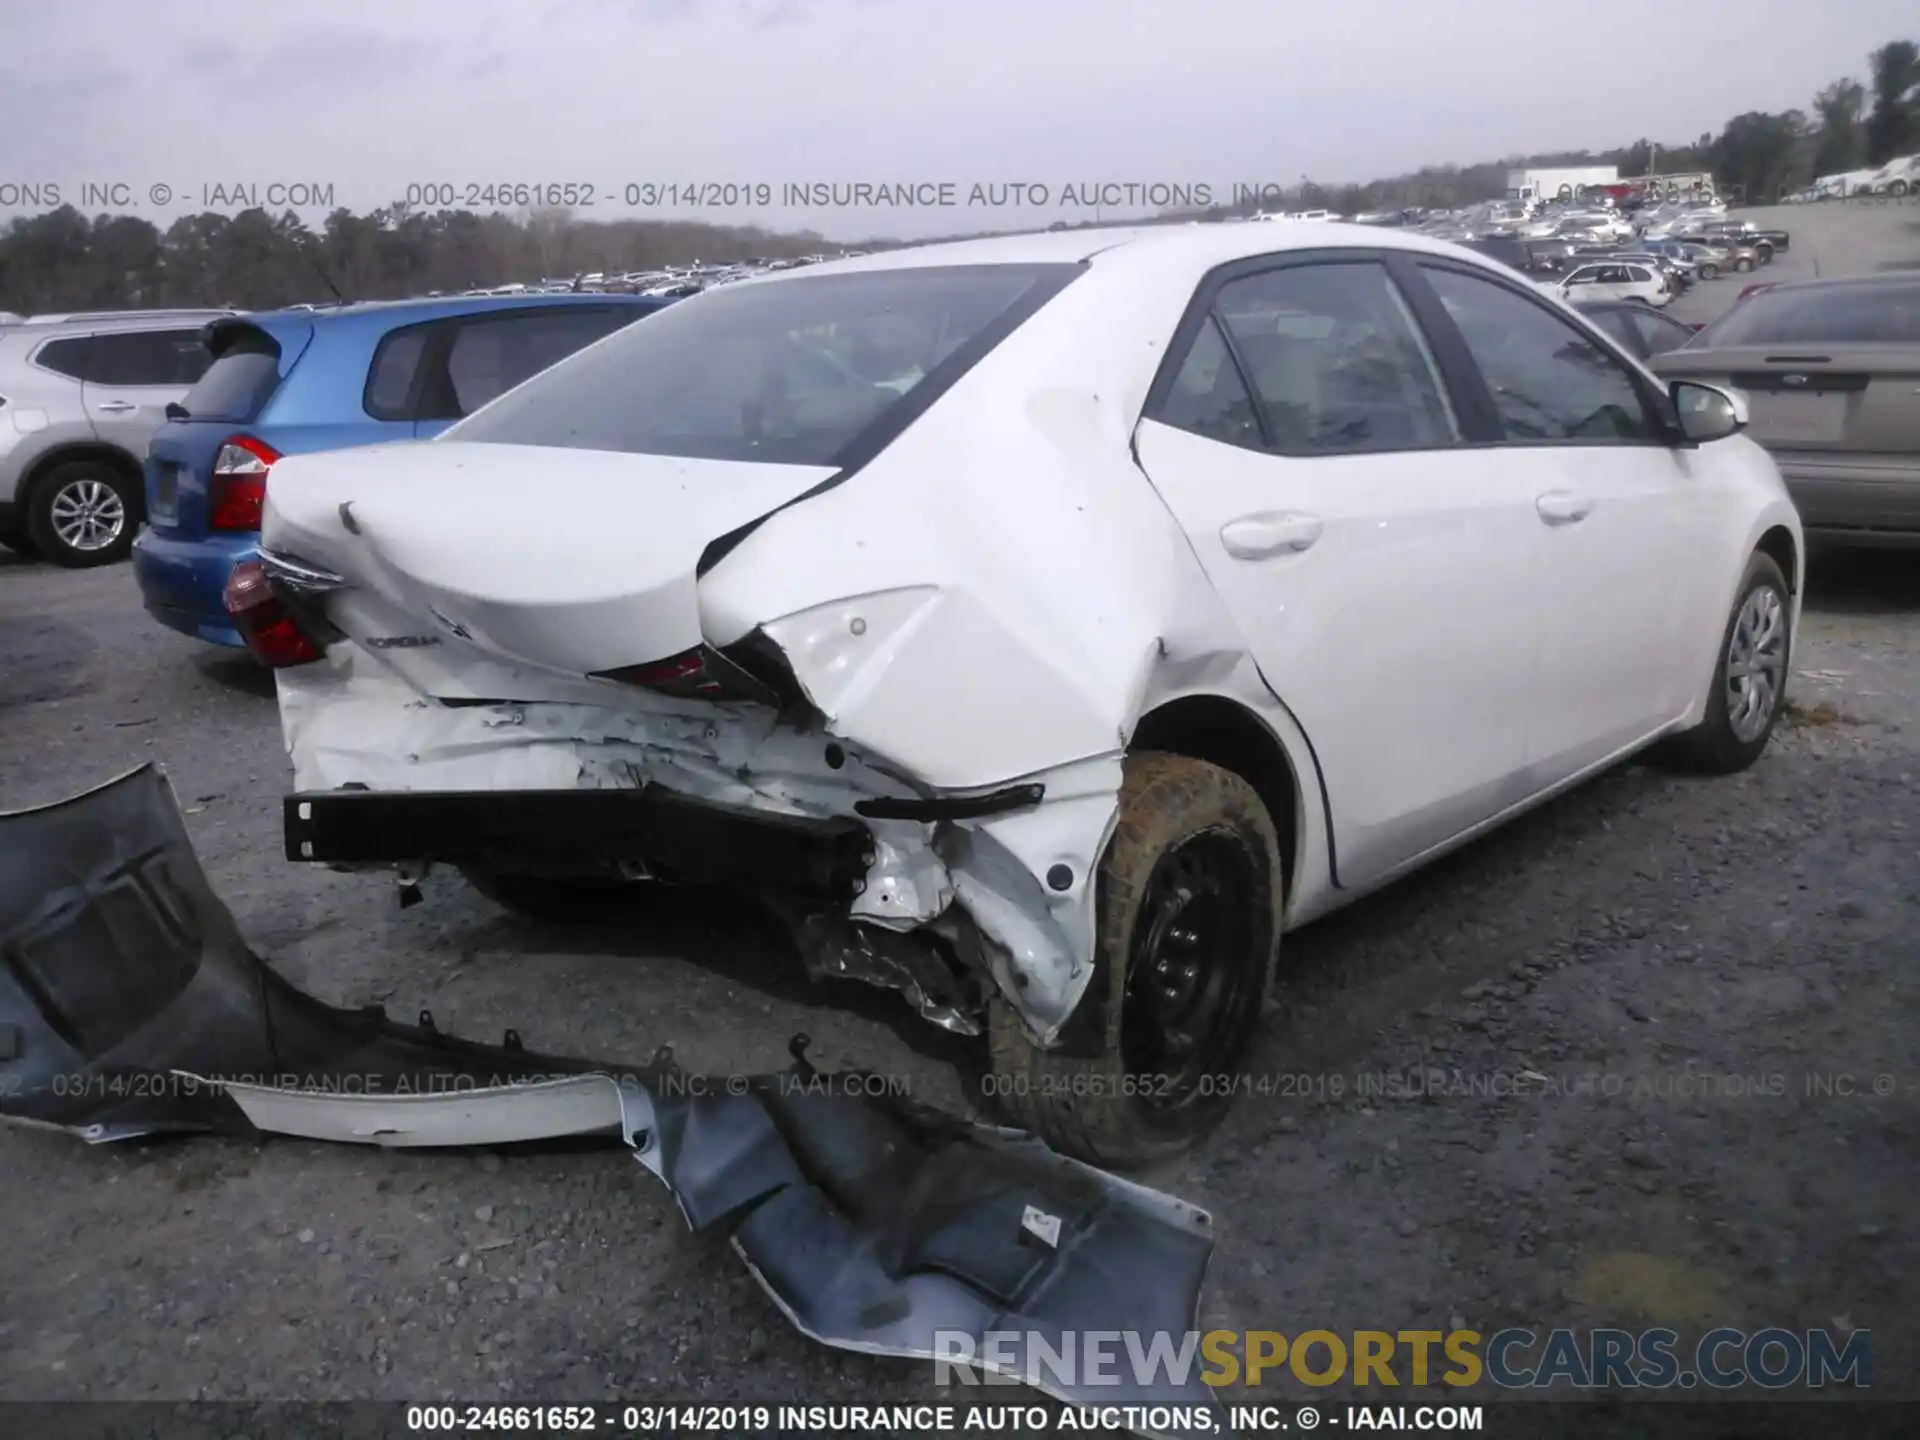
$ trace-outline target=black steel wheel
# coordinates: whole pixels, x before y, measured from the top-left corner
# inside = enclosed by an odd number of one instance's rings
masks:
[[[1094,969],[1078,1009],[1050,1045],[1037,1043],[1006,996],[993,998],[989,1019],[990,1082],[1012,1119],[1075,1158],[1110,1167],[1140,1166],[1187,1150],[1219,1123],[1243,1089],[1244,1065],[1261,1017],[1283,925],[1285,876],[1275,825],[1257,791],[1240,775],[1190,757],[1150,752],[1127,757],[1119,820],[1096,874]]]
[[[1162,855],[1149,880],[1136,923],[1121,1030],[1121,1052],[1128,1074],[1150,1079],[1144,1099],[1156,1109],[1171,1110],[1195,1100],[1214,1077],[1233,1072],[1243,1050],[1249,1003],[1266,960],[1264,937],[1256,914],[1263,885],[1261,858],[1236,832],[1224,828],[1195,835]]]

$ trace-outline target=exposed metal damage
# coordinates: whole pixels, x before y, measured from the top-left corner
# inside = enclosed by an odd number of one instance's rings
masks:
[[[900,991],[924,1017],[960,1034],[980,1034],[989,995],[1004,997],[1040,1043],[1052,1043],[1082,998],[1092,971],[1091,873],[1116,810],[1121,764],[1112,756],[1080,761],[985,793],[933,794],[884,759],[826,728],[792,729],[766,706],[685,700],[636,689],[613,705],[597,682],[540,679],[552,699],[508,702],[483,698],[487,688],[509,693],[529,687],[524,673],[501,663],[462,678],[480,694],[430,700],[385,664],[342,642],[310,669],[279,672],[279,699],[297,787],[288,802],[289,860],[404,866],[434,859],[563,862],[590,872],[616,863],[627,874],[742,883],[773,902],[798,897],[811,907],[788,915],[812,974],[867,981]],[[375,603],[349,591],[343,607]]]
[[[426,1014],[409,1026],[379,1011],[333,1008],[289,984],[250,951],[195,859],[177,803],[162,773],[151,765],[56,805],[0,815],[0,1116],[63,1128],[96,1143],[158,1133],[278,1134],[385,1147],[488,1146],[583,1135],[621,1142],[668,1188],[692,1229],[719,1228],[780,1309],[805,1334],[834,1347],[893,1356],[934,1356],[936,1332],[1011,1332],[1055,1346],[1067,1330],[1190,1331],[1212,1246],[1210,1217],[1188,1204],[1055,1154],[1037,1140],[873,1094],[878,1087],[813,1071],[797,1039],[791,1070],[730,1083],[685,1076],[665,1052],[640,1067],[535,1054],[510,1030],[498,1046],[443,1035]],[[1020,1349],[1006,1371],[1071,1404],[1214,1406],[1214,1394],[1197,1379],[1070,1385]]]

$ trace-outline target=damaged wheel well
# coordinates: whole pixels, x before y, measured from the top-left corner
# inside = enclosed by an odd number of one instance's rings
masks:
[[[1281,743],[1255,715],[1237,702],[1218,696],[1189,696],[1170,701],[1140,718],[1128,745],[1129,752],[1149,750],[1176,754],[1214,764],[1241,777],[1254,787],[1268,812],[1277,833],[1290,891],[1297,879],[1299,785],[1291,761]]]

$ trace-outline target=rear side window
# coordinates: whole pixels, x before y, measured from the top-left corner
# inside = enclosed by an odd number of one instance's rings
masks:
[[[415,383],[431,332],[428,325],[416,325],[391,332],[381,339],[372,358],[362,406],[372,418],[391,421],[411,419]]]
[[[1291,266],[1230,281],[1221,288],[1214,305],[1259,401],[1271,447],[1285,454],[1307,455],[1434,447],[1453,443],[1458,435],[1437,374],[1411,317],[1383,267],[1375,263],[1348,263]]]
[[[1155,417],[1162,423],[1220,442],[1253,449],[1265,448],[1252,398],[1223,340],[1216,321],[1209,315],[1205,320]]]
[[[279,345],[262,329],[247,327],[234,334],[181,403],[191,418],[199,420],[222,420],[243,423],[256,418],[279,384]]]
[[[572,306],[550,310],[518,311],[459,320],[446,359],[446,377],[451,388],[452,407],[431,418],[457,418],[471,413],[564,358],[649,313],[635,306]]]
[[[75,380],[85,380],[89,359],[90,337],[77,337],[50,341],[44,345],[34,354],[33,363],[42,368]]]
[[[445,439],[808,465],[838,464],[862,442],[884,436],[952,382],[1078,272],[1078,266],[992,266],[915,268],[746,282],[714,289],[666,308],[601,345],[542,374],[483,413],[445,433]]]
[[[1920,343],[1920,284],[1909,282],[1763,291],[1738,304],[1699,336],[1694,348],[1763,344]]]
[[[201,379],[212,360],[197,328],[100,334],[91,338],[87,378],[90,383],[108,386],[189,386]]]

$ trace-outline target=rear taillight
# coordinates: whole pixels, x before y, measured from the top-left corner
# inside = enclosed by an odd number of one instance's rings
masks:
[[[703,645],[658,661],[596,673],[597,677],[640,687],[675,697],[713,701],[744,701],[781,708],[798,692],[784,673],[784,664],[769,664],[756,655],[747,659],[770,674],[766,678],[745,667],[741,662],[709,646]]]
[[[286,668],[320,659],[322,652],[275,590],[263,566],[256,559],[239,562],[229,576],[223,595],[224,606],[251,653],[272,668]]]
[[[268,473],[281,454],[264,442],[249,435],[235,435],[223,443],[213,462],[209,509],[209,528],[214,531],[245,532],[258,531],[261,526]]]

